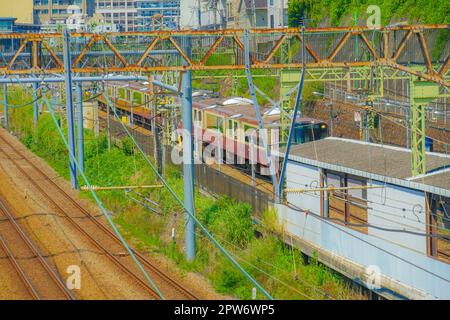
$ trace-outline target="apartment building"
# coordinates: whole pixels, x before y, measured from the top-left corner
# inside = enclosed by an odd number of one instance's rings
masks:
[[[149,31],[155,29],[166,29],[175,30],[179,29],[180,23],[180,0],[173,1],[165,0],[167,1],[149,0],[135,0],[136,8],[137,12],[136,25],[137,30],[142,31]]]
[[[136,0],[96,0],[95,9],[96,14],[100,14],[103,18],[104,22],[109,24],[116,25],[119,31],[137,31],[136,24],[137,13],[136,4]]]
[[[14,1],[2,1],[0,8],[0,17],[12,17],[16,18],[16,23],[22,23],[33,24],[33,0],[16,0]]]
[[[33,19],[35,24],[45,25],[59,23],[66,23],[66,20],[72,16],[76,16],[85,19],[93,16],[95,9],[95,0],[33,0]]]
[[[118,30],[123,31],[151,31],[154,27],[175,30],[179,28],[180,12],[180,0],[167,1],[149,0],[96,0],[96,13],[103,16],[103,21],[112,25],[116,25]]]

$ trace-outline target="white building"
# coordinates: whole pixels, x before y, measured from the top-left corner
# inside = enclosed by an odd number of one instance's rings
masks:
[[[136,31],[136,21],[138,12],[135,4],[135,0],[96,0],[95,13],[102,15],[105,23],[112,25],[116,25],[120,31]]]
[[[381,295],[389,298],[432,299],[450,299],[450,156],[436,153],[427,153],[426,158],[428,173],[421,177],[411,177],[411,151],[407,149],[338,138],[329,138],[322,140],[293,146],[286,170],[287,201],[278,207],[279,220],[284,228],[286,239],[290,244],[291,238],[308,256],[317,253],[320,261]],[[290,192],[294,189],[325,187],[363,187],[354,189],[300,193]]]
[[[288,0],[181,0],[181,28],[187,28],[198,29],[199,27],[203,29],[248,28],[278,28],[287,26],[287,16]]]
[[[240,24],[242,28],[281,28],[287,26],[287,16],[288,0],[240,0],[238,11],[240,12]]]

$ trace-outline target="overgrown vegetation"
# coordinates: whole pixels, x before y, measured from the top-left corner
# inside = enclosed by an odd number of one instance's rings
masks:
[[[402,21],[426,23],[449,23],[450,19],[450,2],[447,0],[437,0],[433,1],[423,0],[319,0],[290,0],[288,11],[288,20],[290,26],[298,26],[304,17],[310,19],[309,25],[317,25],[323,22],[328,26],[351,25],[354,23],[354,19],[355,13],[361,19],[365,20],[367,16],[366,10],[369,5],[378,5],[381,10],[381,16],[382,24],[386,25],[395,21]]]
[[[200,220],[253,277],[277,299],[326,299],[331,298],[346,299],[363,298],[351,289],[342,278],[318,263],[313,258],[313,263],[306,264],[299,250],[287,247],[275,236],[273,232],[282,232],[282,227],[278,225],[275,211],[269,211],[264,214],[262,220],[267,229],[256,236],[251,206],[225,197],[215,199],[196,192],[195,197],[196,213]],[[209,278],[215,289],[221,293],[245,299],[251,298],[253,285],[200,233],[197,238],[197,257],[194,262],[188,263],[184,257],[184,215],[183,211],[166,188],[138,192],[160,205],[159,209],[160,213],[156,213],[141,206],[123,191],[99,191],[98,195],[109,211],[115,216],[115,220],[127,238],[132,239],[139,249],[164,255],[174,261],[182,270],[198,272]],[[91,131],[85,130],[86,143],[85,148],[86,174],[91,184],[102,186],[153,184],[158,182],[141,156],[137,154],[129,139],[122,140],[119,147],[117,143],[109,151],[106,138],[103,134],[96,138]],[[10,127],[20,138],[27,147],[44,159],[61,175],[68,179],[68,153],[49,114],[45,112],[41,115],[37,127],[33,130],[32,115],[32,106],[10,110]],[[178,194],[183,197],[183,181],[177,168],[168,166],[165,171],[165,178]],[[30,96],[18,90],[10,94],[10,104],[19,105],[31,100]],[[60,116],[60,121],[65,129],[64,117]],[[175,238],[171,237],[173,227],[175,231]],[[257,298],[264,298],[259,292]]]

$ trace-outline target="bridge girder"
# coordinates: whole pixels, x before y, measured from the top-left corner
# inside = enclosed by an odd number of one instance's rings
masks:
[[[82,74],[93,73],[142,73],[172,71],[186,71],[245,70],[245,64],[243,60],[244,44],[242,40],[245,29],[228,29],[209,31],[197,30],[111,33],[107,34],[73,33],[71,37],[72,45],[79,49],[77,53],[71,57],[73,72]],[[349,69],[384,67],[410,74],[445,86],[450,86],[448,74],[449,57],[432,57],[433,48],[426,39],[434,32],[448,32],[449,24],[436,24],[434,25],[417,25],[377,28],[360,27],[340,28],[311,28],[305,30],[306,68],[315,70],[323,69],[330,74],[335,70],[339,69],[341,73]],[[62,74],[65,70],[62,66],[62,34],[0,34],[0,46],[11,41],[12,47],[8,58],[0,62],[0,75],[26,75],[44,73]],[[254,29],[249,31],[250,39],[251,69],[301,69],[302,62],[294,58],[284,62],[280,55],[288,42],[290,48],[298,48],[302,46],[301,29],[293,28],[283,29]],[[149,56],[158,57],[157,52],[164,49],[172,50],[188,62],[185,66],[180,62],[164,63],[162,54],[160,63],[156,58],[149,60]],[[348,48],[353,45],[350,40],[355,37],[360,39],[360,57],[356,59],[348,54]],[[192,55],[189,59],[180,44],[183,38],[190,38],[194,49]],[[422,58],[411,62],[407,55],[408,49],[420,48]],[[109,59],[90,59],[93,53],[109,55]],[[129,49],[136,51],[136,55],[121,54]],[[413,68],[414,64],[423,65],[422,69]],[[235,59],[225,56],[230,53],[236,55]],[[30,57],[21,56],[30,51]],[[417,41],[415,45],[411,47],[411,41]]]

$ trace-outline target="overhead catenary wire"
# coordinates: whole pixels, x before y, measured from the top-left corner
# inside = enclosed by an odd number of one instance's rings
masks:
[[[144,159],[149,165],[158,177],[175,199],[184,209],[190,217],[195,223],[224,255],[229,259],[232,264],[240,270],[243,275],[257,287],[268,299],[273,300],[272,296],[249,274],[245,271],[233,257],[229,254],[203,225],[193,213],[185,207],[183,202],[181,199],[171,187],[161,174],[159,173],[157,169],[142,149],[138,144],[133,136],[129,131],[127,127],[121,122],[120,122],[128,135],[133,142],[136,146],[142,155]],[[113,105],[106,92],[104,96],[113,111],[113,112],[117,119],[120,119],[117,113],[116,109]]]
[[[131,249],[115,225],[110,216],[108,212],[99,198],[95,192],[92,188],[84,172],[80,169],[80,165],[76,157],[70,149],[69,145],[60,126],[52,108],[45,96],[46,103],[49,108],[51,116],[62,139],[69,153],[69,157],[73,160],[87,186],[89,187],[92,195],[95,201],[101,210],[121,242],[144,276],[160,297],[164,300],[165,298],[160,290],[153,281],[140,263]]]

